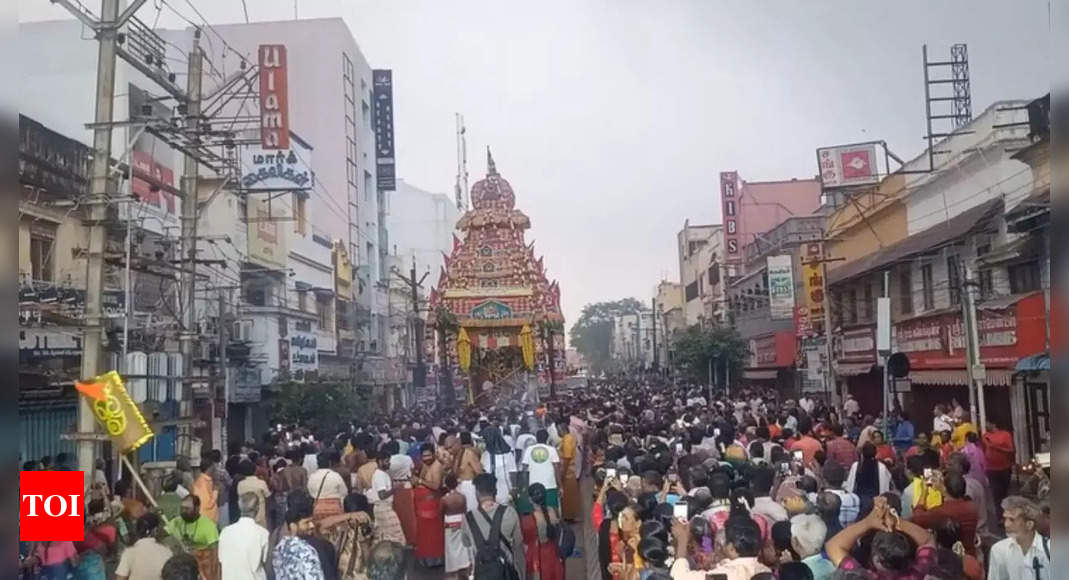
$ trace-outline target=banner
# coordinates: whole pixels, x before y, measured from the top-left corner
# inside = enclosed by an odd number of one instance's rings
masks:
[[[880,178],[877,163],[876,142],[821,148],[817,149],[817,153],[819,173],[824,189],[830,189],[878,183]]]
[[[822,247],[821,243],[808,243],[806,247],[805,254],[802,258],[802,276],[805,299],[806,316],[809,327],[813,332],[819,334],[823,331],[825,316],[825,285]]]
[[[794,319],[794,285],[791,255],[776,255],[767,257],[767,269],[770,315],[772,319]]]
[[[394,140],[392,86],[392,70],[386,69],[378,69],[373,71],[373,102],[374,124],[376,143],[376,165],[377,187],[378,191],[395,191],[395,153]]]
[[[98,422],[123,454],[136,450],[154,436],[140,411],[127,392],[118,373],[112,371],[85,382],[75,382],[76,389],[84,396],[91,400],[92,409]]]
[[[260,45],[258,50],[259,58],[261,145],[264,149],[288,149],[290,145],[288,103],[288,77],[287,54],[285,45]]]
[[[743,256],[740,241],[740,212],[738,196],[738,177],[737,172],[721,172],[720,176],[723,228],[724,250],[724,264],[740,264],[743,260]]]

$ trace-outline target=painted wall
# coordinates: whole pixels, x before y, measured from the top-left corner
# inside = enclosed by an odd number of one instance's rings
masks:
[[[757,234],[767,232],[790,217],[810,215],[821,206],[821,190],[820,183],[814,179],[802,180],[794,179],[789,181],[751,182],[743,181],[740,192],[740,247],[753,242]]]

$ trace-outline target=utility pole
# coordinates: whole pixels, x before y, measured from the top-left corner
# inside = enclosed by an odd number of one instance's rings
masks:
[[[822,260],[821,267],[821,273],[824,290],[824,318],[825,352],[826,358],[825,379],[827,383],[827,389],[831,394],[832,408],[840,409],[842,404],[842,396],[838,387],[834,363],[833,340],[830,293],[828,292],[827,263]]]
[[[227,350],[227,330],[229,319],[225,314],[226,302],[221,289],[218,295],[218,305],[217,328],[219,371],[217,379],[222,381],[224,395],[223,400],[223,417],[219,437],[220,445],[219,449],[227,449],[227,445],[229,398],[229,380]],[[215,383],[212,390],[213,414],[214,420],[214,403],[217,399]]]
[[[180,284],[182,300],[181,317],[180,351],[182,355],[182,402],[188,404],[192,399],[193,358],[198,337],[195,290],[197,255],[196,244],[198,213],[198,163],[195,157],[187,153],[184,158],[183,172],[181,180],[182,199],[181,240],[182,259],[181,264]],[[203,54],[199,45],[201,33],[199,27],[193,30],[193,44],[189,53],[187,87],[188,101],[185,119],[186,130],[195,148],[200,142],[201,90]],[[176,454],[188,456],[190,440],[190,425],[179,425]],[[189,412],[182,412],[183,418],[188,418]]]
[[[963,319],[966,343],[966,351],[969,380],[970,416],[980,430],[984,430],[986,423],[986,407],[984,393],[986,370],[980,358],[977,312],[975,294],[977,284],[972,280],[972,269],[965,265],[963,278],[962,301]]]
[[[117,56],[117,36],[119,24],[119,0],[102,0],[101,19],[97,32],[99,37],[93,145],[90,191],[91,199],[88,212],[88,239],[85,322],[82,346],[81,378],[88,379],[99,375],[102,360],[104,331],[102,313],[103,277],[106,234],[107,204],[111,196],[110,164],[112,143],[112,126],[114,111],[114,96]],[[91,405],[86,397],[79,397],[77,427],[79,438],[77,444],[78,468],[88,474],[93,474],[95,446],[92,435],[96,430],[96,422]]]
[[[402,277],[395,268],[394,274],[409,287],[412,312],[411,326],[413,337],[415,364],[413,375],[413,385],[418,393],[425,389],[426,379],[426,370],[422,342],[424,334],[423,321],[420,316],[419,295],[418,290],[430,272],[426,272],[417,281],[416,274],[416,264],[413,256],[408,278]]]

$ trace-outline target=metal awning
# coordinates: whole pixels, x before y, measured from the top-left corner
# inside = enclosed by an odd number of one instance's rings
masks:
[[[887,247],[828,271],[827,279],[830,286],[867,273],[880,270],[906,259],[936,251],[959,241],[969,234],[987,227],[991,220],[1002,213],[1003,203],[1001,199],[994,199],[971,208],[938,225],[909,236]]]
[[[1015,372],[1041,372],[1050,370],[1050,356],[1049,351],[1045,351],[1020,359],[1015,366]]]
[[[873,363],[840,363],[837,368],[836,373],[840,376],[857,376],[870,373],[874,365]]]
[[[743,378],[751,380],[775,380],[778,376],[778,370],[767,370],[760,369],[756,370],[743,370]]]
[[[954,369],[952,370],[915,370],[911,371],[908,378],[914,384],[941,386],[964,386],[969,384],[969,376],[967,371],[963,369]],[[1013,371],[1005,369],[987,369],[985,385],[1000,386],[1008,386],[1012,385]]]

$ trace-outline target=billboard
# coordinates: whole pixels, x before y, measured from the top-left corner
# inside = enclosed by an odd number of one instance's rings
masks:
[[[856,144],[829,147],[817,149],[818,169],[824,190],[878,183],[879,179],[879,172],[877,160],[877,142]]]
[[[772,319],[794,319],[794,286],[792,262],[792,255],[775,255],[767,257],[766,264],[767,269],[770,315]]]
[[[262,196],[251,196],[247,198],[248,225],[248,256],[249,260],[269,268],[283,268],[287,263],[287,251],[286,228],[280,226],[280,219],[285,217],[281,203],[277,201],[273,204]]]
[[[265,149],[288,149],[290,145],[288,103],[288,82],[287,55],[285,45],[260,45],[258,49],[259,61],[261,146]]]
[[[825,315],[825,284],[822,243],[812,242],[805,244],[801,262],[804,297],[804,304],[800,307],[805,309],[804,318],[807,322],[808,330],[819,335],[823,330]]]
[[[740,216],[738,188],[738,177],[737,172],[720,172],[720,187],[722,207],[724,246],[724,264],[741,264],[743,256],[740,239]]]
[[[375,69],[373,73],[374,124],[376,143],[376,165],[377,187],[378,191],[394,191],[396,186],[395,155],[393,118],[392,79],[392,70],[386,69]]]
[[[314,184],[314,175],[311,169],[311,148],[306,146],[297,138],[291,140],[289,149],[269,149],[254,146],[244,147],[241,152],[241,188],[246,191],[272,191],[305,190],[311,189]]]

